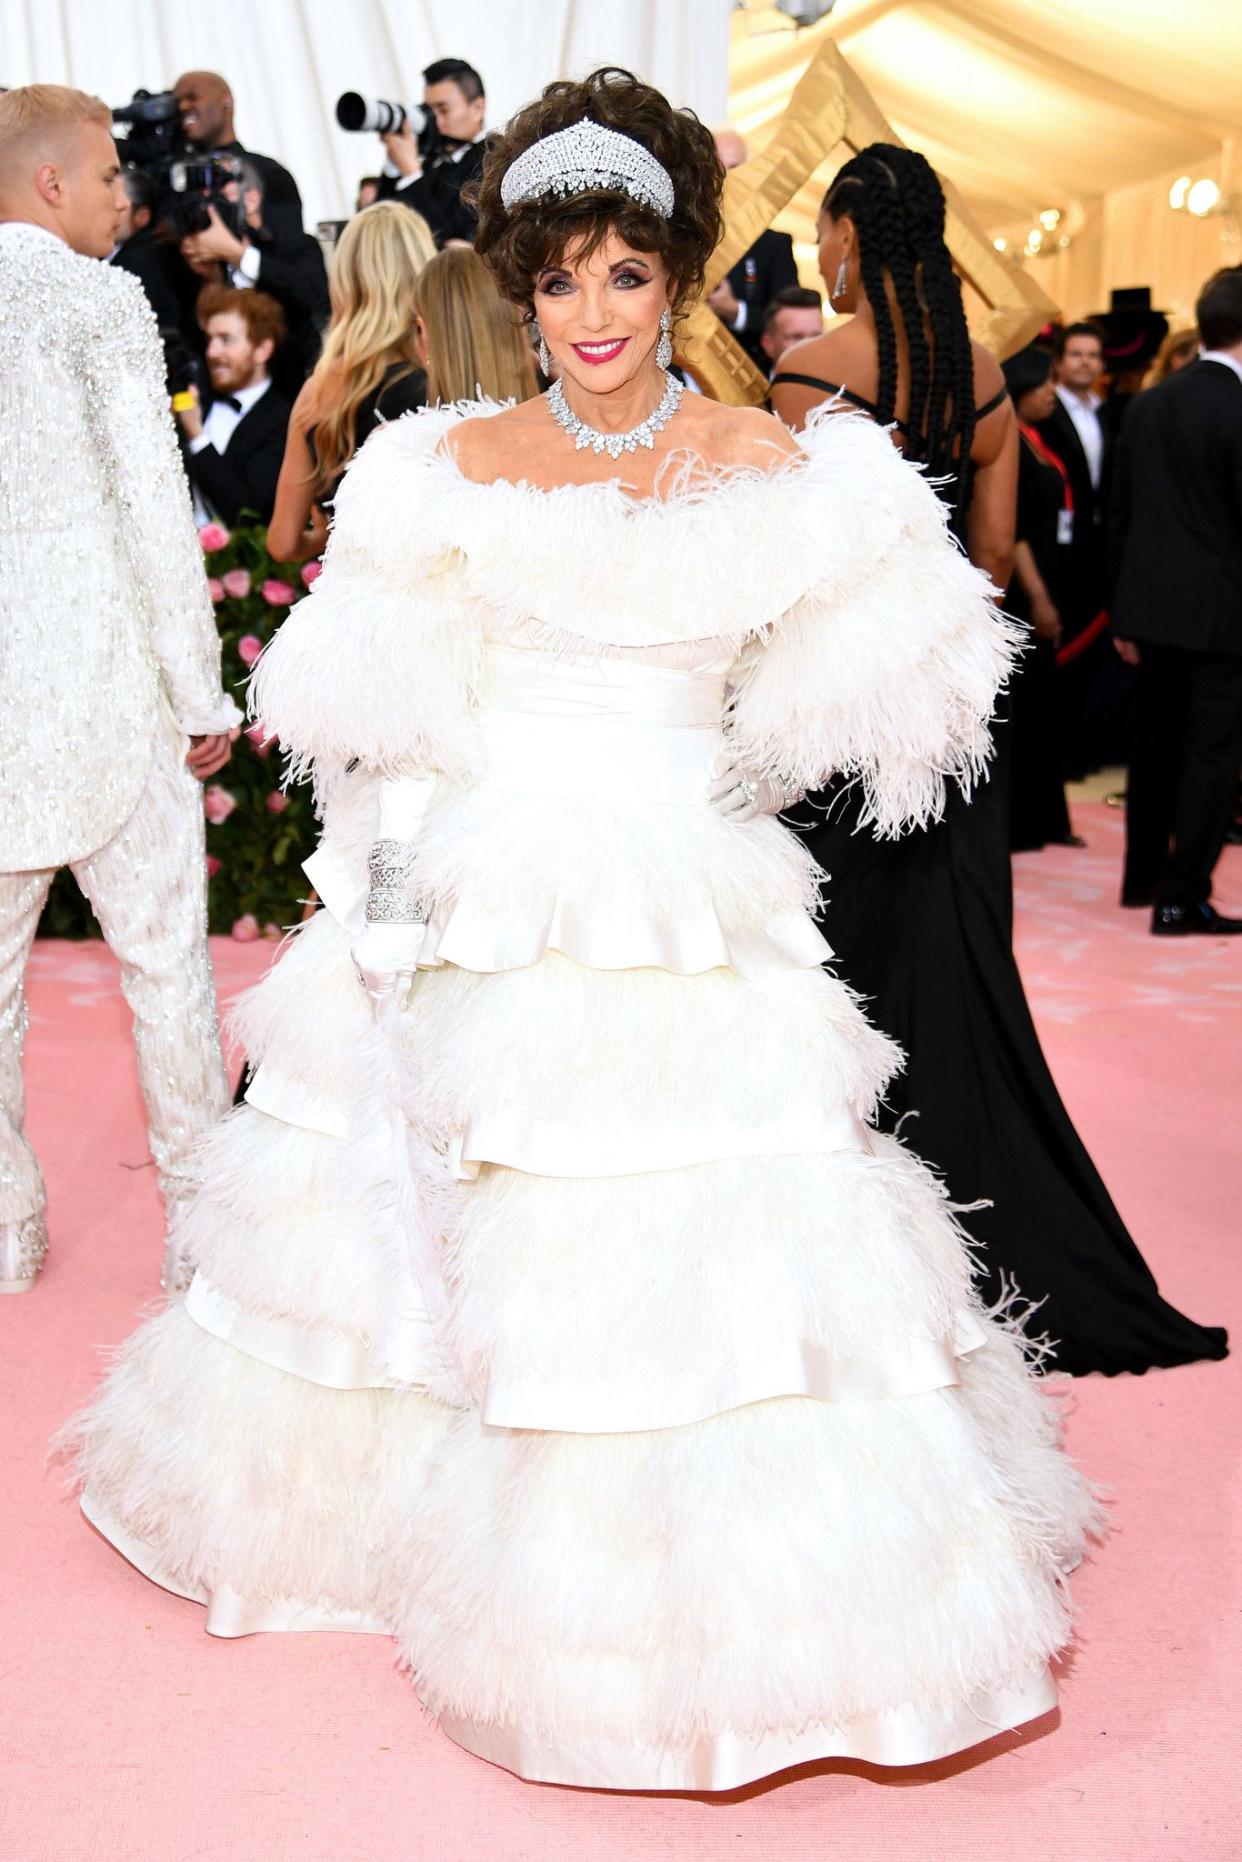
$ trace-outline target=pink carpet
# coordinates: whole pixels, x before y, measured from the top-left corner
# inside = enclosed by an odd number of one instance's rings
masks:
[[[51,1431],[91,1390],[100,1351],[120,1341],[155,1288],[160,1221],[113,962],[99,947],[41,945],[31,982],[30,1125],[49,1177],[55,1253],[35,1295],[0,1302],[0,1862],[614,1862],[652,1859],[817,1862],[1218,1862],[1242,1856],[1238,1473],[1242,1361],[1075,1386],[1068,1403],[1071,1451],[1112,1492],[1113,1535],[1075,1582],[1081,1637],[1064,1675],[1060,1716],[996,1750],[895,1777],[850,1764],[814,1767],[728,1799],[635,1798],[525,1785],[458,1752],[415,1707],[382,1639],[319,1635],[214,1642],[202,1633],[200,1610],[146,1584],[84,1526],[44,1457]],[[1098,804],[1076,811],[1091,848],[1024,856],[1017,862],[1021,961],[1050,1058],[1071,1109],[1168,1295],[1200,1319],[1231,1324],[1242,1350],[1242,1199],[1237,1160],[1242,1091],[1242,941],[1152,941],[1142,917],[1115,907],[1120,822]],[[256,974],[269,952],[220,942],[214,955],[225,997]],[[1242,910],[1242,855],[1230,852],[1221,876],[1221,901]]]

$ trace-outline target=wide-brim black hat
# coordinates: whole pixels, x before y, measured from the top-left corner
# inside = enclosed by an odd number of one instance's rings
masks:
[[[1156,357],[1169,329],[1168,316],[1152,308],[1150,287],[1116,289],[1112,291],[1109,311],[1095,314],[1090,320],[1101,329],[1105,364],[1111,373],[1145,367]]]

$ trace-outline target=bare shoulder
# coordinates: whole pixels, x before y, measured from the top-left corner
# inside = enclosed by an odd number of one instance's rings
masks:
[[[777,365],[774,379],[778,384],[783,377],[793,373],[813,376],[819,380],[840,384],[850,376],[860,356],[865,356],[865,347],[861,345],[855,319],[851,318],[840,322],[819,336],[806,339],[791,345],[783,353]]]
[[[540,433],[547,425],[547,411],[540,396],[491,414],[470,416],[454,424],[445,436],[445,445],[464,476],[482,483],[513,476],[511,468],[522,461],[528,450],[532,436]]]
[[[977,406],[983,406],[1005,388],[1005,379],[1000,364],[992,353],[979,342],[972,340],[971,347]]]
[[[683,444],[694,449],[713,465],[729,468],[739,467],[773,471],[787,459],[798,455],[801,449],[790,431],[772,414],[761,408],[729,406],[698,396],[682,400]]]

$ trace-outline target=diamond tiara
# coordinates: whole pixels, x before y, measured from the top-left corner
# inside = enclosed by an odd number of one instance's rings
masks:
[[[584,118],[581,122],[545,137],[531,146],[510,165],[501,181],[501,200],[506,208],[551,194],[566,197],[586,191],[621,191],[667,220],[672,215],[675,197],[671,178],[663,166],[636,140]]]

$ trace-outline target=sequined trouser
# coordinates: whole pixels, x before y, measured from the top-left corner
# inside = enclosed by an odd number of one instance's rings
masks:
[[[142,796],[130,817],[109,843],[71,866],[121,967],[121,985],[133,1017],[139,1075],[147,1109],[150,1143],[171,1227],[175,1222],[177,1197],[186,1190],[185,1155],[195,1137],[229,1108],[206,937],[206,881],[202,787],[181,764],[183,741],[169,733],[160,737]],[[0,1224],[18,1223],[43,1211],[46,1196],[39,1164],[24,1134],[24,1095],[21,1064],[27,1020],[23,974],[54,871],[47,870],[0,873]]]

